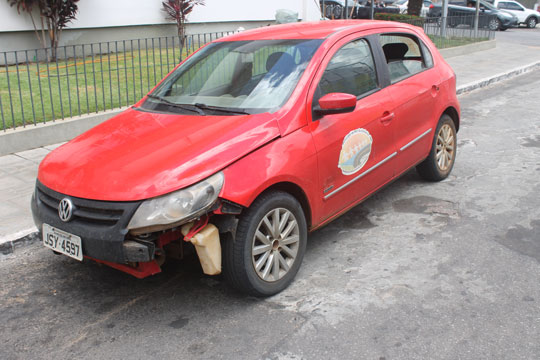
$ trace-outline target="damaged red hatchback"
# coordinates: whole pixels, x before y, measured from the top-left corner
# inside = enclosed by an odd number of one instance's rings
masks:
[[[398,23],[375,21],[329,21],[272,26],[240,33],[211,42],[182,63],[136,105],[51,152],[41,163],[32,204],[34,221],[42,232],[44,246],[82,261],[85,257],[140,277],[156,274],[167,257],[180,257],[195,248],[205,274],[224,273],[231,284],[242,291],[258,296],[273,295],[292,283],[304,256],[308,232],[325,225],[415,165],[421,177],[434,181],[445,179],[454,165],[460,111],[455,89],[455,74],[420,28]]]

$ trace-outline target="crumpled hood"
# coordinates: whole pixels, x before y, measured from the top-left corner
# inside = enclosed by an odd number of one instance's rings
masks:
[[[38,178],[42,184],[58,192],[72,196],[97,200],[118,201],[129,201],[145,199],[165,194],[195,183],[209,176],[280,135],[276,120],[269,114],[226,116],[206,116],[176,115],[146,112],[130,109],[97,126],[64,145],[51,152],[40,164]]]

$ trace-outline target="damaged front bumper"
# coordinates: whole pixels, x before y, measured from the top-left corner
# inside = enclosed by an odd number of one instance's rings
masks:
[[[38,181],[32,200],[31,205],[34,222],[41,233],[44,223],[71,234],[78,236],[82,239],[82,251],[84,258],[98,262],[130,274],[138,278],[142,278],[159,273],[165,258],[166,248],[180,248],[183,255],[183,241],[190,242],[194,245],[204,272],[210,275],[215,275],[221,273],[221,252],[219,232],[216,226],[208,223],[208,216],[206,215],[179,228],[142,235],[132,235],[127,228],[129,221],[142,202],[119,202],[97,201],[67,196],[47,188]],[[72,217],[67,222],[60,219],[58,207],[61,201],[67,198],[72,202]]]

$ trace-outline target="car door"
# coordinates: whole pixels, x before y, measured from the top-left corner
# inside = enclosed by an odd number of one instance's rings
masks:
[[[512,2],[499,2],[497,6],[498,9],[504,10],[509,12],[515,15],[520,23],[524,23],[526,21],[526,17],[527,15],[524,10],[519,4]]]
[[[380,42],[385,56],[391,84],[388,89],[395,106],[394,112],[395,142],[398,153],[396,161],[396,173],[400,174],[415,165],[426,157],[431,145],[433,126],[437,122],[435,110],[438,99],[441,77],[439,72],[433,65],[433,59],[427,48],[415,35],[408,33],[388,33],[380,35]]]
[[[357,36],[349,36],[336,43],[325,57],[321,66],[318,70],[310,88],[307,104],[309,110],[313,110],[310,117],[310,128],[317,151],[320,194],[318,198],[322,216],[317,222],[324,222],[367,196],[385,183],[392,179],[394,166],[392,160],[396,154],[393,142],[393,105],[387,90],[382,88],[376,66],[376,57],[380,57],[380,53],[373,54],[372,49],[373,37],[361,38]],[[358,97],[354,112],[321,116],[317,116],[318,99],[329,93],[349,93]]]

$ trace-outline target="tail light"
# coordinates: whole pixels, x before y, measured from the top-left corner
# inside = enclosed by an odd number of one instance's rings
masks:
[[[431,9],[434,8],[434,4],[432,4],[434,3],[430,4],[429,8]]]

